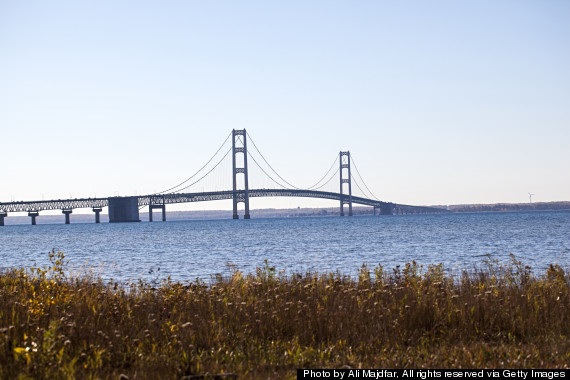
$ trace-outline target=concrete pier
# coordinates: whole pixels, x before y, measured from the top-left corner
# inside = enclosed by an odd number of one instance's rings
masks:
[[[4,226],[4,218],[8,216],[7,212],[2,212],[4,211],[0,212],[0,226]]]
[[[65,214],[65,224],[70,224],[70,214],[72,213],[72,209],[63,209],[62,212],[62,214]]]
[[[39,212],[37,211],[30,211],[29,213],[28,211],[28,216],[32,217],[31,218],[31,223],[32,225],[36,225],[36,217],[39,216]]]
[[[393,215],[394,213],[394,206],[392,203],[388,203],[386,204],[382,204],[380,207],[380,215]]]
[[[100,223],[100,213],[102,210],[102,208],[92,208],[93,212],[95,212],[95,223]]]
[[[166,209],[165,204],[161,204],[157,205],[157,204],[152,205],[153,204],[149,205],[149,222],[153,222],[153,209],[161,209],[162,211],[162,220],[163,222],[166,221]]]
[[[108,199],[109,213],[109,223],[126,222],[140,222],[139,215],[138,201],[138,197],[134,196],[130,196],[126,197],[111,197]]]

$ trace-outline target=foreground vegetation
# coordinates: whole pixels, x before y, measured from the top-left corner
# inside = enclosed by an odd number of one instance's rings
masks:
[[[412,263],[386,273],[380,266],[372,270],[362,266],[357,279],[335,274],[284,275],[267,266],[248,276],[235,270],[230,279],[216,278],[208,285],[200,281],[186,284],[164,281],[159,285],[144,283],[129,288],[89,277],[67,278],[64,269],[64,254],[52,251],[50,267],[28,270],[13,270],[0,274],[0,378],[120,378],[180,378],[193,375],[234,374],[241,378],[295,378],[295,368],[322,367],[414,367],[435,368],[529,367],[568,368],[570,360],[570,275],[559,266],[551,266],[544,275],[537,277],[517,261],[505,267],[487,260],[483,269],[453,277],[445,274],[441,265],[425,268]]]

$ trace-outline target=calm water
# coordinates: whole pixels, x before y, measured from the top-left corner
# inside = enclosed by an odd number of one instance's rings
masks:
[[[362,264],[373,266],[381,264],[389,269],[413,260],[424,265],[442,263],[451,271],[474,268],[488,254],[502,262],[509,262],[509,252],[539,273],[551,263],[557,263],[568,269],[570,265],[570,212],[558,212],[503,213],[471,214],[338,217],[313,218],[187,221],[115,224],[93,224],[15,225],[0,227],[0,269],[19,267],[41,266],[47,263],[47,252],[53,248],[65,252],[72,268],[88,267],[106,278],[125,281],[141,278],[152,280],[170,275],[173,279],[183,281],[200,278],[208,282],[210,275],[230,273],[229,263],[248,274],[268,261],[270,265],[287,272],[334,271],[353,275]]]

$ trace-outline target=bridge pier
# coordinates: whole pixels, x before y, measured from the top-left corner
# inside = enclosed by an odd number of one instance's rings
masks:
[[[36,217],[39,216],[39,212],[37,211],[30,211],[29,213],[28,211],[28,216],[32,217],[31,218],[31,223],[32,225],[36,225]]]
[[[151,204],[149,206],[149,222],[153,222],[153,209],[161,209],[162,213],[162,220],[163,222],[166,221],[166,211],[165,204],[158,205],[154,204],[155,205]]]
[[[109,223],[126,222],[140,222],[139,216],[138,201],[138,196],[130,196],[128,197],[111,197],[108,199],[109,213]]]
[[[386,204],[381,204],[380,209],[380,215],[393,215],[394,213],[394,205],[391,203],[384,203]]]
[[[247,208],[244,213],[243,219],[248,219],[252,218],[250,216],[249,209]],[[237,211],[237,204],[236,202],[236,207],[234,208],[233,219],[239,219],[239,215]]]
[[[62,212],[62,214],[65,214],[65,224],[70,224],[70,214],[72,213],[72,209],[63,209]]]
[[[95,223],[100,223],[100,213],[102,210],[102,208],[94,208],[96,207],[92,208],[93,212],[95,212]]]
[[[5,225],[4,222],[4,218],[8,216],[7,212],[2,211],[1,213],[0,211],[0,226],[4,226]]]
[[[166,221],[166,203],[165,196],[163,195],[156,195],[150,197],[149,206],[149,222],[153,222],[153,210],[156,209],[161,209],[162,213],[162,222]]]

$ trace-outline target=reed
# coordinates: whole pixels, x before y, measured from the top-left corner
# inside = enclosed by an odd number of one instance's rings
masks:
[[[455,276],[447,275],[441,265],[425,268],[413,262],[386,272],[381,266],[370,269],[364,265],[353,278],[337,273],[313,273],[286,275],[267,265],[248,276],[234,269],[230,278],[215,277],[210,284],[199,281],[184,284],[166,279],[158,285],[142,282],[130,288],[89,276],[69,277],[65,273],[65,254],[54,251],[50,253],[51,265],[45,268],[10,270],[0,274],[0,378],[74,378],[115,379],[122,375],[132,378],[180,378],[191,375],[234,374],[242,378],[295,378],[295,368],[347,367],[358,368],[461,368],[503,367],[514,368],[568,368],[570,361],[570,275],[562,267],[552,264],[544,275],[534,276],[530,269],[514,259],[509,265],[501,265],[489,259],[482,263],[482,268]]]

